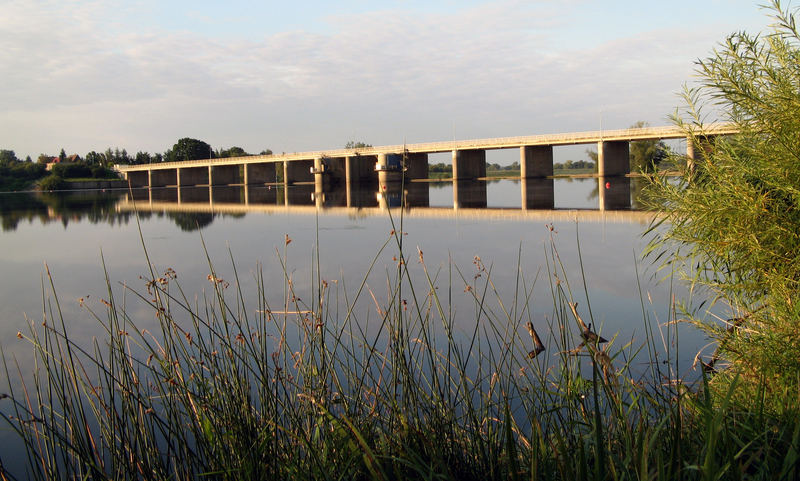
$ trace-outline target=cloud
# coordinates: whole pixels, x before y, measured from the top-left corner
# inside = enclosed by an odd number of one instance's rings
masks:
[[[6,71],[0,102],[5,108],[0,118],[1,147],[33,152],[69,146],[79,152],[115,145],[131,149],[164,150],[181,136],[196,136],[216,145],[242,145],[256,151],[269,146],[278,151],[336,147],[356,135],[372,143],[396,143],[399,136],[409,136],[409,142],[452,138],[454,128],[459,138],[512,135],[595,128],[598,111],[604,111],[609,128],[622,127],[642,118],[656,124],[678,103],[674,93],[687,76],[703,39],[699,33],[663,29],[625,37],[601,44],[564,47],[555,40],[570,28],[568,17],[551,2],[506,2],[481,4],[449,13],[389,10],[328,17],[329,32],[288,31],[243,38],[216,38],[190,31],[137,30],[103,2],[11,2],[0,21],[0,59]]]

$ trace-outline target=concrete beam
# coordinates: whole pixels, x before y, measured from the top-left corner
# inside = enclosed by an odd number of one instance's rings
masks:
[[[630,173],[629,141],[598,141],[598,176],[609,176],[626,175]]]
[[[486,176],[486,154],[484,149],[475,149],[471,150],[452,150],[453,180],[471,180]]]
[[[549,209],[554,209],[554,179],[550,178],[527,178],[523,177],[520,181],[521,185],[522,207],[523,210]]]
[[[551,176],[553,175],[553,147],[549,145],[544,145],[540,146],[526,146],[520,147],[520,178],[537,178]]]

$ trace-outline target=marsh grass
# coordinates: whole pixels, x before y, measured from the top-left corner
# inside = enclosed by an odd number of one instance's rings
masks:
[[[546,251],[546,278],[530,277],[521,269],[521,250],[513,293],[499,293],[492,282],[492,267],[477,257],[469,271],[452,264],[430,269],[420,249],[407,256],[401,215],[361,281],[353,286],[324,279],[317,254],[313,255],[311,292],[298,292],[289,263],[290,237],[276,253],[283,270],[277,274],[256,270],[256,299],[246,299],[231,253],[232,279],[222,279],[208,258],[209,294],[195,301],[182,290],[176,271],[152,267],[140,290],[126,287],[120,296],[107,276],[106,299],[84,309],[103,332],[89,343],[71,338],[52,276],[46,275],[53,295],[44,300],[43,320],[18,336],[35,351],[35,366],[22,366],[3,356],[8,380],[14,370],[22,382],[9,385],[0,414],[25,445],[28,463],[24,473],[0,472],[3,479],[358,479],[705,479],[797,476],[798,423],[780,424],[762,412],[740,412],[702,387],[684,385],[672,350],[678,339],[670,321],[660,325],[649,322],[643,308],[645,340],[623,340],[613,335],[608,343],[595,343],[588,286],[573,289],[553,239]],[[544,319],[532,316],[534,283],[549,282],[552,314]],[[369,289],[367,281],[386,252],[394,254],[394,264],[385,270],[386,298]],[[464,310],[453,310],[455,296],[468,296],[471,306],[470,323],[463,323]],[[372,301],[371,315],[357,307],[364,298]],[[279,306],[267,302],[275,291],[282,292]],[[138,316],[144,307],[156,324]],[[635,368],[644,359],[647,369]]]

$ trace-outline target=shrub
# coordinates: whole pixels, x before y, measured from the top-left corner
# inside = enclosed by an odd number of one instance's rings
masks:
[[[723,389],[736,375],[742,378],[736,397],[749,404],[756,397],[766,398],[773,409],[780,412],[797,405],[800,382],[800,304],[800,163],[800,67],[800,39],[793,14],[782,9],[779,1],[774,0],[770,7],[776,21],[769,33],[757,37],[740,32],[730,36],[709,58],[698,62],[701,85],[685,91],[686,110],[675,114],[675,121],[686,129],[698,155],[692,168],[687,168],[679,182],[671,182],[662,177],[655,178],[652,191],[664,206],[668,228],[654,246],[678,245],[678,255],[670,258],[694,285],[704,287],[712,302],[724,301],[731,309],[726,322],[709,322],[698,315],[690,317],[718,340],[719,350],[708,363],[712,369],[720,358],[731,367],[715,377],[713,384]],[[705,109],[714,108],[741,131],[737,136],[711,139],[702,134]]]
[[[55,174],[51,174],[43,179],[39,184],[40,190],[48,191],[55,190],[61,190],[65,188],[66,184],[63,178]]]

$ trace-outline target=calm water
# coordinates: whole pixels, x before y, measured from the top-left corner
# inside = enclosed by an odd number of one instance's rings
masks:
[[[442,269],[444,280],[451,262],[470,279],[474,273],[473,258],[478,255],[492,270],[493,282],[505,300],[513,299],[518,259],[528,282],[537,278],[532,299],[534,323],[542,327],[553,312],[546,270],[546,249],[552,234],[546,225],[554,225],[556,246],[573,285],[582,287],[578,240],[595,323],[608,338],[617,333],[626,340],[643,338],[642,298],[649,316],[663,322],[668,318],[669,286],[652,280],[653,268],[637,259],[647,242],[640,237],[650,218],[629,208],[637,206],[638,184],[591,179],[562,179],[532,187],[510,180],[464,185],[415,183],[402,194],[398,188],[313,193],[313,186],[283,188],[207,188],[138,190],[132,197],[126,192],[88,192],[54,195],[0,194],[0,270],[0,341],[7,357],[15,356],[24,367],[32,364],[29,346],[16,338],[17,331],[25,331],[28,322],[41,323],[45,263],[49,267],[68,327],[74,337],[88,340],[103,333],[79,305],[78,298],[89,299],[88,305],[102,313],[101,299],[107,297],[102,262],[119,297],[124,283],[142,291],[148,271],[141,240],[158,272],[173,267],[184,290],[191,297],[209,290],[204,243],[220,277],[232,281],[231,252],[246,294],[253,291],[256,270],[263,269],[269,303],[283,305],[283,275],[278,256],[287,248],[289,270],[300,298],[310,293],[314,254],[318,246],[322,278],[341,281],[351,290],[356,288],[393,228],[386,206],[397,205],[404,194],[410,207],[403,214],[406,247],[412,273],[421,274],[415,250],[422,249],[429,270]],[[368,285],[378,299],[386,299],[386,275],[393,267],[396,247],[382,251]],[[460,329],[467,333],[474,315],[463,282],[457,279],[451,289]],[[705,340],[688,330],[681,337],[680,354],[686,368]],[[372,298],[357,309],[376,318]],[[581,287],[575,300],[585,307],[588,303]],[[135,204],[140,213],[141,239],[133,210]],[[132,306],[132,315],[153,318]],[[392,209],[392,217],[399,223],[400,210]],[[602,196],[607,211],[597,211]],[[540,210],[535,207],[548,204],[556,210]],[[0,378],[0,392],[5,390],[6,381]],[[637,285],[637,266],[643,295]]]

